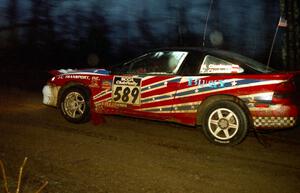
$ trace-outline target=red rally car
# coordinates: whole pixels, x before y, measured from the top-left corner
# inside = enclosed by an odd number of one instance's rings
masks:
[[[76,123],[85,122],[90,119],[91,113],[114,114],[144,118],[163,121],[170,121],[188,125],[201,126],[206,137],[212,142],[218,144],[239,144],[245,137],[250,128],[263,129],[286,128],[295,126],[299,115],[299,87],[300,79],[299,72],[288,73],[278,72],[256,61],[232,52],[217,50],[197,48],[173,48],[152,51],[123,64],[110,71],[102,69],[64,70],[52,71],[55,76],[43,87],[43,104],[58,107],[68,121]]]

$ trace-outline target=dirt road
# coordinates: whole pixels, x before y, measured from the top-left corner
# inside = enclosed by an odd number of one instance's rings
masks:
[[[72,124],[65,121],[56,109],[41,104],[42,97],[41,93],[16,90],[7,91],[2,89],[0,97],[0,158],[6,164],[10,187],[15,185],[18,168],[26,155],[29,159],[24,172],[23,193],[36,189],[44,180],[48,180],[49,184],[43,192],[72,193],[125,193],[129,192],[166,193],[189,193],[256,192],[267,193],[271,192],[286,193],[300,193],[300,128],[260,135],[269,146],[263,147],[251,133],[243,143],[234,147],[222,147],[214,145],[208,142],[200,131],[192,127],[121,117],[106,117],[107,123],[95,126],[91,123],[81,124]],[[4,185],[0,179],[0,186]]]

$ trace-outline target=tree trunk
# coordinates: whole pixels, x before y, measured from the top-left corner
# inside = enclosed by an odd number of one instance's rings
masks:
[[[284,45],[282,49],[282,56],[284,64],[286,70],[299,70],[300,68],[300,27],[299,22],[298,22],[300,18],[299,15],[299,2],[296,0],[280,0],[280,9],[281,15],[285,17],[287,19],[288,25],[285,32],[284,37]]]

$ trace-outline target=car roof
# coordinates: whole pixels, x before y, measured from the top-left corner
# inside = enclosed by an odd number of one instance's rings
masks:
[[[267,68],[265,68],[266,65],[257,61],[253,59],[237,53],[230,51],[218,49],[201,47],[166,47],[168,48],[164,48],[153,50],[151,51],[178,51],[197,52],[203,54],[210,54],[226,59],[232,59],[243,63],[248,65],[256,67],[256,69],[260,69],[257,71],[264,72],[270,72],[275,71],[275,70],[269,67]]]
[[[249,58],[245,56],[231,51],[224,50],[212,48],[198,47],[165,47],[167,48],[163,48],[151,50],[152,51],[181,51],[194,52],[198,52],[202,53],[211,54],[217,55],[225,57],[234,58],[238,57],[243,58]]]

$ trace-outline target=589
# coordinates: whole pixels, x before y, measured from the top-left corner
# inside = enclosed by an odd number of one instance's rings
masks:
[[[122,103],[135,104],[139,104],[139,99],[140,91],[137,87],[125,86],[116,86],[113,91],[113,101]]]

